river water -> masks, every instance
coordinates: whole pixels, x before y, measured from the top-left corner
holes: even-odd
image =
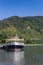
[[[8,52],[4,50],[0,50],[0,65],[43,65],[43,46],[27,46],[23,49],[25,50],[23,51],[16,52],[18,51],[12,52]]]

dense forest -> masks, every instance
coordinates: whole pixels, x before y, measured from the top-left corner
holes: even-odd
[[[4,41],[8,38],[12,38],[11,37],[15,36],[16,32],[20,38],[24,38],[26,44],[27,43],[32,43],[37,40],[37,42],[40,42],[40,40],[43,40],[43,16],[39,16],[29,17],[23,17],[14,16],[1,20],[0,21],[0,42],[6,42]]]

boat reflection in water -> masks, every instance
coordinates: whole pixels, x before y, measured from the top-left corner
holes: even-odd
[[[24,65],[24,51],[20,52],[15,52],[14,55],[14,64],[17,65]]]
[[[22,51],[16,52],[18,51],[12,52],[5,52],[7,51],[3,52],[5,51],[0,51],[0,65],[24,65],[24,51]]]

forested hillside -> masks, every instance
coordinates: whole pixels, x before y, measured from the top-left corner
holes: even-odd
[[[6,19],[0,20],[0,42],[4,42],[6,39],[7,38],[11,38],[12,37],[17,33],[20,38],[24,38],[25,42],[28,43],[32,43],[31,40],[43,40],[43,16],[39,16],[29,17],[23,17],[14,16],[10,17]]]

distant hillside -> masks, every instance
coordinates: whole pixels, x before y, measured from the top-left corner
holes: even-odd
[[[0,20],[0,42],[1,42],[7,38],[11,38],[13,36],[17,33],[20,38],[23,37],[25,40],[25,42],[30,42],[27,40],[38,39],[43,39],[43,16],[39,16],[29,17],[23,17],[14,16],[10,17],[6,19]]]

